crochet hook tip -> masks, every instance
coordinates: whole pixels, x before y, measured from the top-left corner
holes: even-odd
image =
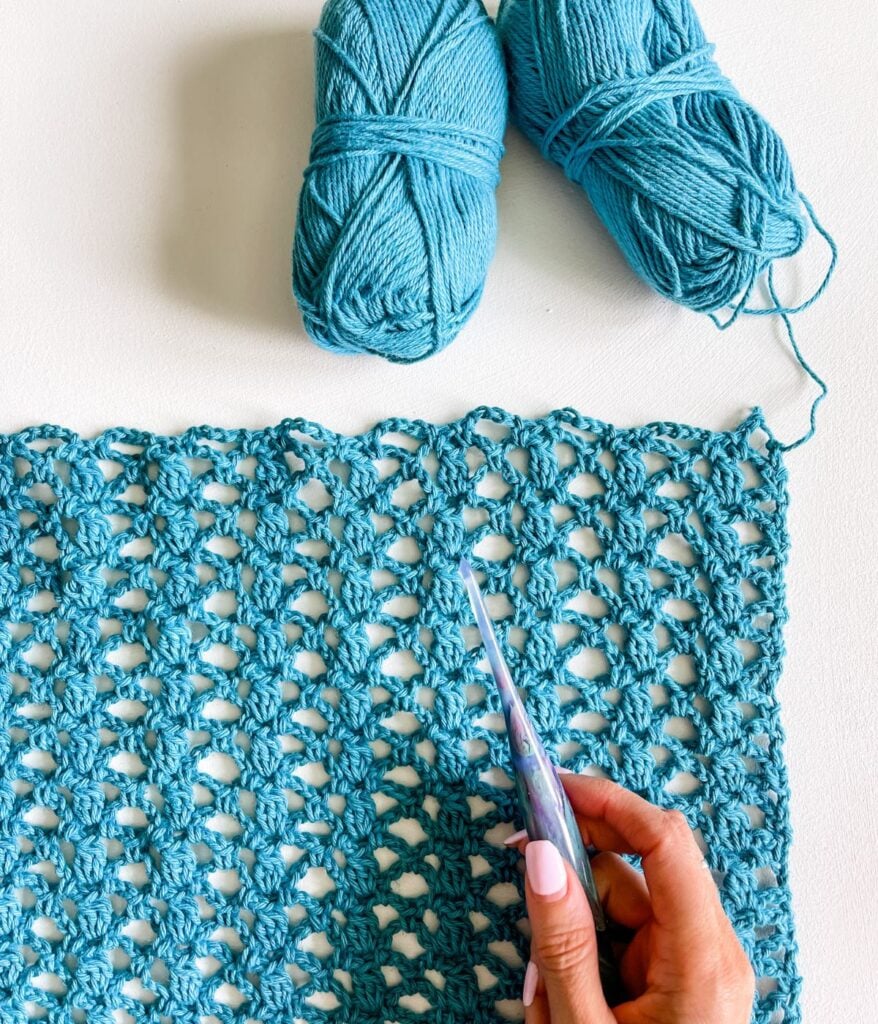
[[[460,560],[459,569],[476,621],[493,677],[498,688],[504,708],[517,707],[524,715],[524,709],[512,679],[510,671],[501,651],[499,643],[479,585],[475,577],[473,567],[465,557]]]

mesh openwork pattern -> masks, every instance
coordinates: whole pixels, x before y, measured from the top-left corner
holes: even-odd
[[[548,744],[568,767],[605,774],[686,815],[703,842],[726,905],[759,975],[758,1022],[798,1021],[798,988],[787,876],[788,790],[774,687],[781,667],[787,501],[781,453],[755,413],[735,431],[717,434],[669,424],[622,431],[564,410],[535,421],[484,408],[449,426],[392,420],[359,437],[345,437],[301,420],[258,432],[199,429],[171,438],[114,429],[91,441],[49,426],[0,439],[0,1021],[111,1022],[475,1024],[523,1019],[519,998],[527,934],[516,855],[502,846],[516,819],[502,721],[455,566],[465,552],[480,572],[514,673]]]

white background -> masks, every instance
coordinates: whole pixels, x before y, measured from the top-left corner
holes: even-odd
[[[661,300],[635,279],[577,191],[511,131],[500,194],[500,240],[482,306],[457,343],[429,363],[405,368],[327,354],[309,343],[289,294],[289,252],[297,194],[312,129],[313,66],[311,38],[320,0],[62,0],[3,0],[0,12],[0,431],[51,420],[90,434],[118,423],[169,433],[197,423],[259,427],[293,414],[315,418],[336,429],[354,432],[391,413],[446,421],[484,402],[529,415],[566,405],[622,425],[672,418],[711,427],[731,426],[754,404],[763,405],[775,434],[786,440],[803,430],[812,392],[772,324],[759,320],[720,335],[707,320]],[[869,1024],[876,1019],[876,889],[878,885],[876,603],[875,333],[877,220],[875,207],[878,8],[868,0],[699,0],[703,21],[724,69],[786,139],[801,184],[842,248],[842,269],[824,301],[797,322],[801,344],[833,388],[815,442],[790,457],[793,555],[789,571],[789,653],[782,685],[794,801],[793,883],[798,917],[806,1024]],[[783,282],[802,293],[817,280],[825,253],[815,245]]]

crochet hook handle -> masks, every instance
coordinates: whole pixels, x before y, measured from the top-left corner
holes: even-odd
[[[550,840],[575,870],[588,899],[596,928],[600,974],[604,993],[611,1006],[625,999],[604,913],[575,815],[554,766],[525,708],[501,651],[491,620],[469,562],[462,558],[460,570],[484,645],[485,650],[501,699],[519,801],[529,840]]]

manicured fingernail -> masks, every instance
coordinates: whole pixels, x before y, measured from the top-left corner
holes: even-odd
[[[527,831],[523,829],[511,835],[504,840],[504,844],[508,847],[517,846],[521,841],[529,839]]]
[[[570,769],[562,766],[558,766],[556,770],[557,770],[558,774],[563,775],[573,775],[578,774]]]
[[[527,1008],[531,1006],[535,1000],[539,977],[537,965],[531,960],[527,966],[524,983],[522,999],[524,1006]]]
[[[529,843],[525,851],[527,875],[534,893],[546,899],[559,899],[565,895],[567,890],[567,875],[565,863],[556,847],[550,841],[543,840]]]

